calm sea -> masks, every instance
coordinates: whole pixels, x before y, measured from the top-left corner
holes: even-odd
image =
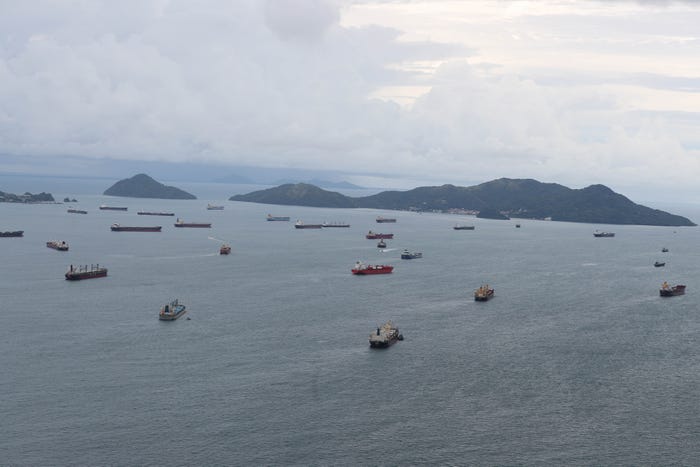
[[[700,454],[700,229],[598,225],[532,221],[493,221],[439,214],[269,206],[225,201],[225,196],[189,201],[144,200],[106,197],[67,189],[55,197],[76,196],[87,215],[67,214],[67,205],[0,205],[0,230],[25,230],[24,238],[0,238],[0,416],[0,464],[7,465],[371,465],[454,464],[508,465],[696,464]],[[368,333],[389,318],[400,327],[405,339],[387,350],[369,350]],[[108,278],[68,283],[62,276],[70,265],[98,264],[109,268]],[[266,222],[267,212],[311,223],[346,221],[350,229],[295,230],[292,222]],[[172,218],[136,216],[139,209],[171,211],[184,220],[213,222],[212,229],[175,229]],[[163,323],[156,318],[160,305],[175,298],[188,305],[190,319]],[[395,265],[392,275],[355,278],[349,271],[356,260]],[[125,225],[163,225],[162,233],[112,233],[108,227],[115,222]],[[663,280],[688,285],[686,296],[661,299],[657,291]],[[363,236],[369,230],[394,232],[385,252]],[[485,282],[496,289],[495,299],[475,304],[471,292]],[[67,240],[71,250],[64,253],[45,248],[46,240]],[[403,248],[423,252],[423,259],[399,260]],[[101,204],[128,206],[128,212],[98,211]],[[376,215],[397,216],[397,224],[375,224]],[[616,231],[616,238],[593,238],[595,229]],[[217,250],[224,240],[232,245],[232,255],[220,256]],[[475,231],[453,231],[456,222],[475,224]],[[206,211],[207,202],[226,205],[224,211]],[[665,268],[653,268],[654,260],[666,260]]]

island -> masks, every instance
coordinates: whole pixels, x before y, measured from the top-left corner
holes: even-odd
[[[592,185],[582,189],[572,189],[556,183],[545,183],[530,179],[514,179],[503,178],[468,187],[461,187],[448,184],[440,186],[420,187],[406,191],[385,191],[374,195],[362,197],[350,197],[306,184],[287,184],[268,189],[230,197],[229,200],[270,204],[341,208],[361,208],[445,212],[473,212],[482,217],[503,219],[514,218],[591,223],[634,225],[673,226],[695,226],[696,224],[684,217],[637,204],[603,185]]]
[[[164,185],[145,174],[138,174],[130,178],[121,180],[103,192],[104,195],[124,197],[164,199],[189,200],[197,199],[196,196],[178,188]]]
[[[42,192],[38,194],[32,194],[26,191],[24,194],[20,195],[13,194],[0,191],[0,202],[19,203],[48,203],[55,202],[53,196],[49,193]]]

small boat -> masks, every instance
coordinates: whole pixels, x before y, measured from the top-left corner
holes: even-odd
[[[47,247],[50,248],[60,251],[67,251],[70,249],[69,248],[68,244],[64,241],[49,241],[45,243]]]
[[[160,216],[174,216],[174,213],[168,212],[161,212],[143,211],[139,211],[138,210],[137,215],[141,215]]]
[[[386,248],[387,244],[386,243],[384,240],[380,240],[377,245],[378,248]]]
[[[329,223],[325,222],[322,225],[323,228],[349,228],[351,224],[338,222],[333,222]]]
[[[128,209],[128,207],[117,207],[104,205],[100,205],[99,208],[101,210],[123,211],[127,211]]]
[[[661,252],[667,252],[669,251],[668,248],[664,247],[661,249]]]
[[[322,228],[322,224],[306,224],[299,220],[297,220],[294,225],[296,229],[320,229]]]
[[[483,285],[477,289],[474,293],[474,301],[487,301],[494,296],[495,291],[487,285]]]
[[[379,215],[376,219],[376,222],[379,223],[395,223],[398,221],[394,218],[387,218],[380,216]]]
[[[216,205],[208,204],[207,206],[207,210],[224,210],[224,206],[220,205]]]
[[[475,230],[475,226],[469,225],[460,225],[458,224],[453,227],[454,230]]]
[[[366,236],[366,239],[393,239],[393,233],[383,234],[385,233],[376,233],[370,230]]]
[[[268,214],[266,219],[268,220],[266,221],[289,221],[291,217],[287,216],[273,216],[270,214]]]
[[[404,249],[402,253],[401,254],[401,259],[413,259],[422,258],[422,253],[420,252],[411,252],[407,249]]]
[[[82,210],[70,208],[70,209],[67,210],[68,213],[81,214],[85,214],[89,213],[85,210]]]
[[[179,303],[178,298],[168,304],[164,305],[161,309],[159,313],[159,320],[163,320],[167,321],[171,320],[175,320],[186,313],[186,306]]]
[[[657,261],[654,263],[654,267],[661,267],[665,266],[665,262],[661,262]]]
[[[601,238],[608,238],[616,236],[614,235],[616,234],[612,232],[596,231],[593,234],[594,237]]]
[[[173,225],[176,227],[182,227],[203,228],[210,228],[212,224],[210,223],[205,223],[185,222],[183,221],[178,218],[175,224]]]
[[[5,232],[0,232],[0,237],[23,237],[23,235],[24,231],[3,231]]]
[[[220,248],[220,255],[226,255],[230,254],[231,250],[231,247],[228,245],[227,244],[223,244]]]
[[[516,223],[518,224],[515,224],[516,229],[517,228],[521,228],[521,224],[520,223]]]
[[[69,270],[65,274],[66,280],[71,280],[71,281],[103,277],[107,276],[107,268],[101,267],[97,264],[98,265],[83,266],[79,266],[75,267],[71,264]]]
[[[360,261],[357,261],[353,269],[351,270],[352,274],[357,275],[390,274],[393,270],[393,266],[385,265],[366,265]]]
[[[122,226],[116,223],[110,226],[111,231],[120,232],[161,232],[162,226]]]
[[[376,328],[376,331],[369,335],[369,343],[371,348],[385,348],[390,346],[396,342],[403,340],[403,335],[399,333],[399,328],[394,326],[391,321],[387,321],[384,325]]]
[[[665,281],[664,281],[659,291],[660,297],[668,297],[673,296],[684,295],[686,287],[685,285],[679,285],[671,286]]]

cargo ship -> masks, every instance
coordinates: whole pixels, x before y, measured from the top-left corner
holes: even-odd
[[[269,221],[289,221],[291,217],[287,216],[273,216],[270,214],[268,214],[266,218],[268,222]]]
[[[494,290],[487,285],[483,285],[477,289],[474,293],[474,301],[487,301],[494,296]]]
[[[452,228],[455,230],[475,230],[475,226],[467,225],[456,225]]]
[[[0,232],[0,237],[23,237],[23,235],[24,231],[3,231],[5,232]]]
[[[164,305],[161,309],[159,313],[159,320],[166,320],[164,321],[175,320],[181,316],[186,313],[186,306],[179,303],[178,298],[168,304]]]
[[[599,238],[605,238],[614,237],[616,233],[610,232],[597,231],[593,233],[593,236]]]
[[[143,211],[139,211],[138,210],[137,215],[141,215],[160,216],[174,216],[174,213],[168,212],[157,212]]]
[[[110,226],[111,231],[120,232],[161,232],[162,226],[123,226],[115,223]]]
[[[324,228],[349,228],[351,224],[338,222],[334,222],[328,223],[326,222],[322,224],[323,229]]]
[[[175,224],[173,225],[176,227],[184,227],[205,228],[209,228],[211,227],[211,223],[203,223],[185,222],[182,220],[178,218]]]
[[[665,281],[664,281],[659,291],[660,297],[668,297],[673,296],[684,295],[686,287],[686,285],[679,285],[671,286]]]
[[[88,211],[84,210],[73,209],[72,208],[67,210],[68,213],[81,214],[87,214],[87,212]]]
[[[395,223],[398,221],[394,218],[387,218],[380,216],[379,215],[376,219],[376,222],[379,223]]]
[[[663,262],[655,261],[654,266],[655,267],[661,267],[665,266],[665,262]]]
[[[404,249],[401,255],[401,259],[413,259],[422,258],[422,253],[418,252],[411,252],[407,249]]]
[[[60,251],[67,251],[70,249],[69,248],[68,244],[64,241],[49,241],[45,243],[47,247],[50,248]]]
[[[228,245],[227,244],[223,244],[220,248],[220,255],[226,255],[230,254],[231,250],[231,247]]]
[[[370,230],[366,236],[366,239],[393,239],[393,233],[383,234],[385,233],[376,233]]]
[[[399,331],[398,327],[394,326],[391,321],[387,321],[384,325],[376,328],[376,331],[369,335],[369,343],[371,348],[385,348],[390,346],[398,341],[403,341],[403,335]]]
[[[393,272],[393,266],[387,265],[366,265],[358,260],[355,265],[351,272],[355,275],[363,275],[384,274],[388,274]]]
[[[320,229],[322,228],[322,224],[306,224],[299,220],[298,219],[295,223],[295,228],[298,229]]]
[[[101,267],[97,264],[98,265],[83,266],[79,266],[75,267],[71,264],[69,271],[65,273],[66,280],[80,280],[85,279],[98,278],[107,276],[107,268]]]
[[[220,205],[216,205],[208,204],[207,206],[207,210],[224,210],[224,206]]]
[[[100,205],[99,208],[101,210],[121,211],[127,211],[128,209],[128,207],[117,207],[104,205]]]

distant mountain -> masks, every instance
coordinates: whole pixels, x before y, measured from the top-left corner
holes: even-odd
[[[589,223],[673,226],[696,226],[687,218],[636,204],[627,198],[602,185],[592,185],[583,189],[571,189],[558,184],[541,182],[530,179],[512,179],[502,178],[471,187],[459,187],[452,185],[421,187],[406,191],[387,191],[370,196],[354,198],[306,184],[288,184],[243,195],[232,196],[230,200],[274,204],[345,208],[349,207],[425,211],[445,211],[453,209],[474,210],[483,213],[481,217],[498,218],[513,217]]]
[[[139,174],[130,178],[121,180],[114,184],[103,193],[105,195],[126,197],[141,198],[172,199],[196,199],[195,196],[178,188],[161,184],[146,174]]]
[[[256,184],[256,182],[249,178],[241,175],[230,174],[230,175],[215,179],[214,182],[219,183],[245,184]]]
[[[25,203],[53,202],[55,201],[52,195],[49,193],[42,192],[38,194],[32,194],[26,191],[24,194],[20,195],[13,194],[0,191],[0,202]]]
[[[272,183],[276,185],[286,184],[290,184],[303,183],[323,188],[346,189],[363,189],[364,187],[359,186],[346,181],[335,182],[326,180],[318,179],[313,179],[305,181],[301,181],[289,179],[282,179]]]

